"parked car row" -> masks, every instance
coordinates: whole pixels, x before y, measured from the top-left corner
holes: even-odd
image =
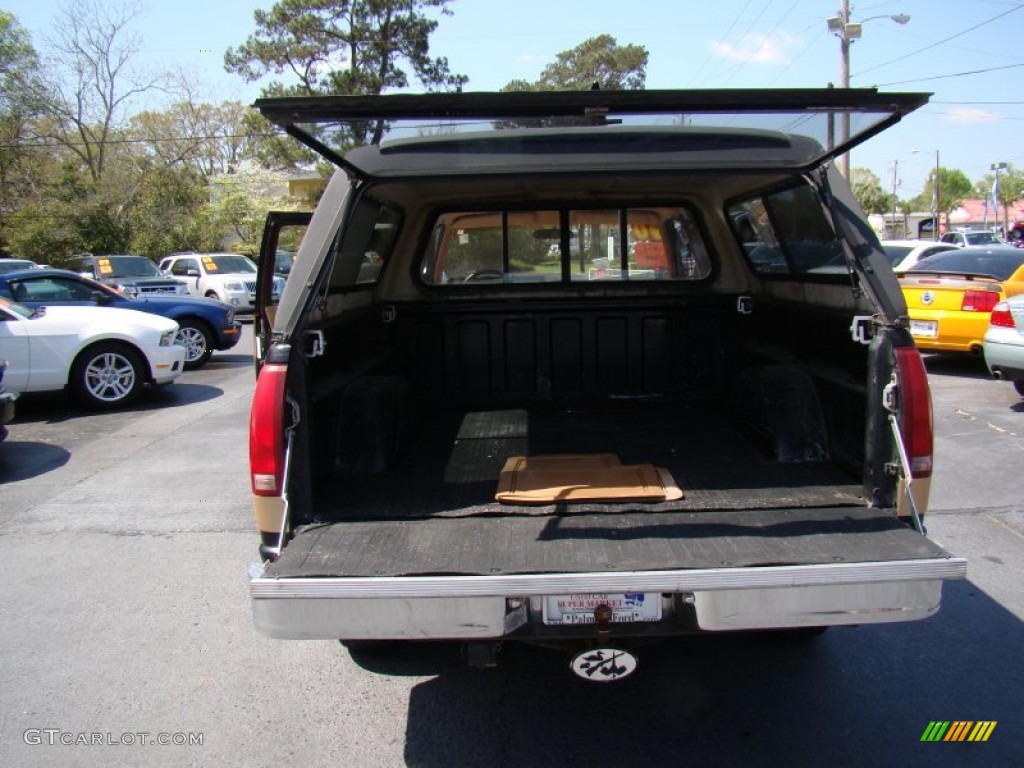
[[[114,307],[152,313],[175,320],[179,325],[176,340],[186,348],[185,369],[194,369],[204,365],[215,350],[231,349],[240,338],[241,326],[234,318],[234,308],[219,301],[183,295],[152,292],[143,289],[129,293],[119,292],[102,283],[66,270],[34,269],[0,274],[0,295],[29,307],[68,306]]]
[[[1018,393],[1024,396],[1024,250],[1006,244],[974,245],[950,238],[950,242],[918,241],[883,241],[883,246],[898,276],[908,309],[910,328],[919,349],[926,351],[960,353],[983,356],[993,376],[1013,383]],[[949,233],[982,235],[987,233]]]
[[[159,266],[147,257],[131,254],[76,254],[65,259],[66,265],[82,277],[88,277],[104,284],[129,297],[165,294],[186,295],[216,299],[229,305],[238,313],[251,313],[254,307],[257,269],[255,263],[244,255],[228,253],[206,253],[185,252],[172,254],[161,260]],[[0,258],[0,275],[8,272],[39,268],[36,263],[25,259]],[[282,265],[275,265],[275,276],[272,287],[275,297],[282,291],[287,271]]]
[[[101,255],[79,254],[69,260],[75,270],[45,268],[24,259],[0,259],[0,418],[0,440],[7,434],[3,426],[13,418],[17,394],[65,390],[90,407],[104,409],[130,404],[146,387],[171,384],[184,370],[196,369],[207,363],[214,351],[232,349],[241,338],[241,324],[235,319],[236,311],[252,311],[256,267],[244,257],[227,254],[189,254],[185,278],[210,277],[208,281],[193,286],[165,272],[147,258],[128,254]],[[274,294],[279,294],[285,280],[275,276]],[[177,255],[166,262],[168,271],[185,255]]]

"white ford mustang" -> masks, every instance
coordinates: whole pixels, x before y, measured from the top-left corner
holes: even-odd
[[[173,381],[182,372],[186,349],[173,342],[179,326],[175,321],[157,315],[130,310],[91,306],[56,306],[33,309],[0,297],[0,358],[9,361],[4,380],[8,390],[14,392],[33,392],[68,389],[93,407],[106,408],[125,404],[136,398],[146,383],[163,384]]]

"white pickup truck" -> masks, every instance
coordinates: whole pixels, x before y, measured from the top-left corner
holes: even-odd
[[[251,481],[262,560],[250,569],[253,617],[259,631],[278,638],[339,638],[351,649],[382,641],[443,640],[465,642],[471,664],[492,665],[503,640],[571,648],[573,671],[585,680],[619,680],[636,668],[639,643],[668,635],[756,630],[818,632],[826,626],[919,620],[939,610],[943,580],[964,578],[967,564],[926,538],[924,527],[933,443],[928,376],[910,333],[905,303],[886,256],[832,159],[927,102],[927,95],[838,89],[795,91],[673,91],[400,95],[259,100],[262,114],[339,166],[313,215],[271,215],[260,260],[270,265],[281,246],[291,249],[308,222],[281,302],[272,301],[269,268],[262,269],[255,328],[260,369],[251,414]],[[847,145],[832,145],[836,115],[853,114],[855,133]],[[366,126],[379,128],[379,143],[342,150]]]

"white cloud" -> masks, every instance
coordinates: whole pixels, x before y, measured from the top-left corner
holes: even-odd
[[[713,54],[722,58],[746,63],[769,64],[787,63],[791,60],[786,51],[802,49],[804,45],[800,39],[785,33],[777,33],[770,37],[762,34],[749,34],[740,39],[736,45],[723,41],[711,41],[710,46]]]
[[[986,122],[1003,119],[1002,115],[982,109],[956,107],[946,111],[945,116],[947,121],[957,123],[967,123]]]

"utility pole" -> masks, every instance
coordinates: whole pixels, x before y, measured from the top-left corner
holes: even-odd
[[[840,53],[841,57],[840,70],[840,87],[848,89],[850,85],[850,50],[852,35],[848,32],[850,15],[849,0],[842,0],[840,11],[840,15],[843,20],[843,31],[840,37]],[[850,136],[850,113],[845,111],[841,114],[840,137],[840,142],[844,144],[848,143]],[[850,158],[847,152],[838,158],[839,169],[844,178],[849,180]]]
[[[862,37],[862,25],[868,21],[880,18],[888,18],[901,26],[910,22],[910,16],[905,14],[884,14],[870,17],[859,22],[852,22],[850,18],[850,7],[849,0],[841,0],[841,6],[837,16],[828,18],[827,23],[828,30],[840,39],[840,88],[850,88],[850,47],[853,41]],[[840,144],[848,143],[850,136],[850,113],[844,111],[840,116]],[[849,181],[850,158],[848,154],[844,154],[837,158],[837,164],[842,175]]]
[[[899,185],[898,172],[898,160],[894,160],[893,166],[892,189],[892,206],[891,233],[887,236],[893,239],[897,239],[896,234],[897,200],[897,194],[896,190]],[[901,231],[904,237],[906,234],[901,226]]]
[[[1009,166],[1005,161],[991,164],[990,169],[995,172],[995,177],[992,192],[992,200],[994,207],[994,218],[998,226],[999,218],[999,174],[1000,170],[1004,170]],[[1003,231],[1007,234],[1009,226],[1008,214],[1004,205],[1004,216]]]
[[[937,241],[940,235],[939,231],[940,201],[939,192],[940,152],[937,148],[936,150],[912,150],[912,154],[925,153],[933,153],[935,156],[935,168],[933,180],[932,208],[933,234],[933,239]]]

